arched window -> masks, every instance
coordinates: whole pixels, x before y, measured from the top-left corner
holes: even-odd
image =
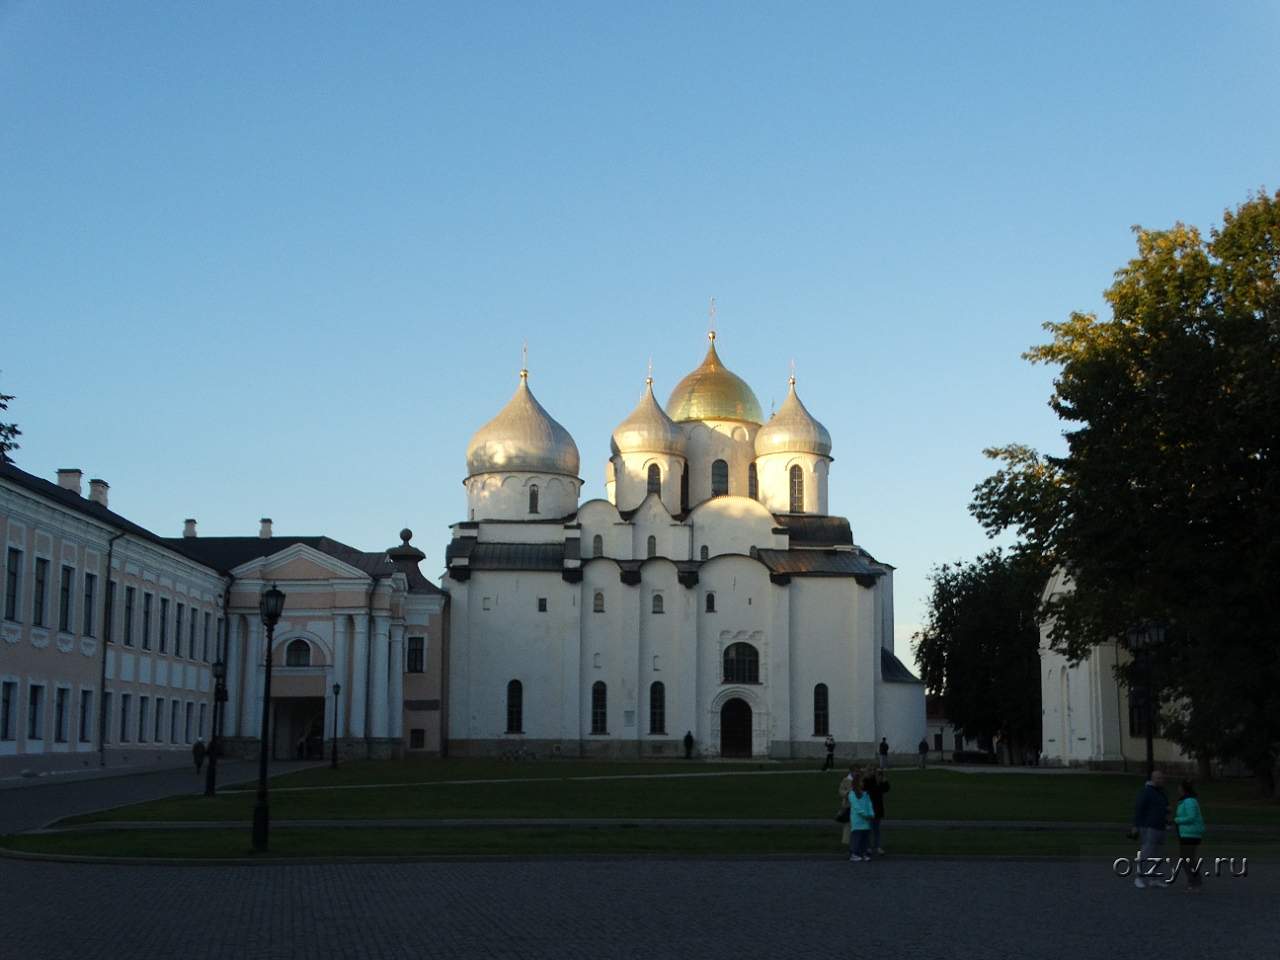
[[[309,643],[302,639],[295,639],[286,646],[286,666],[293,667],[306,667],[311,665],[311,648]]]
[[[813,700],[813,730],[814,736],[826,736],[829,732],[829,720],[828,689],[825,684],[819,683],[814,687]]]
[[[539,492],[537,484],[534,484],[529,486],[529,513],[534,514],[539,513]]]
[[[802,468],[798,465],[793,465],[790,469],[790,513],[804,513],[804,481]]]
[[[652,613],[657,614],[664,614],[664,602],[662,594],[654,593],[652,600]]]
[[[597,613],[601,613],[605,612],[605,607],[604,594],[599,591],[595,591],[593,598],[593,612]]]
[[[512,679],[507,686],[507,720],[506,733],[523,733],[522,719],[523,705],[522,683],[518,680]]]
[[[726,461],[719,459],[713,462],[711,469],[711,495],[715,497],[727,495],[729,491],[728,466]]]
[[[603,556],[603,539],[601,534],[595,534],[592,539],[592,557],[599,557]]]
[[[592,685],[591,698],[591,734],[607,734],[607,687],[603,681],[597,681]]]
[[[657,556],[657,549],[656,538],[653,534],[647,537],[647,557],[651,558]]]
[[[759,683],[759,662],[758,651],[749,643],[739,642],[726,647],[723,660],[723,683]]]
[[[658,464],[654,463],[649,465],[647,473],[647,492],[652,493],[661,494],[661,469]]]
[[[714,592],[707,592],[705,599],[705,611],[709,613],[712,612],[716,612],[716,604]]]
[[[658,681],[652,683],[650,688],[649,721],[649,734],[665,734],[665,688],[662,682]]]
[[[748,496],[753,499],[758,499],[758,471],[755,463],[751,463],[748,468]]]
[[[707,545],[703,545],[700,549],[700,559],[706,561],[709,557],[709,549]]]

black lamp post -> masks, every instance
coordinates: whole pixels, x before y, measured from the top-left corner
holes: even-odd
[[[332,689],[334,701],[333,735],[331,753],[331,769],[338,769],[338,700],[341,690],[341,683],[334,683]]]
[[[1148,622],[1129,630],[1128,635],[1128,645],[1131,651],[1142,659],[1143,669],[1144,702],[1143,706],[1146,741],[1146,774],[1149,781],[1154,771],[1154,694],[1152,674],[1152,657],[1154,649],[1164,643],[1166,628],[1160,624]]]
[[[265,670],[257,798],[255,803],[253,823],[253,848],[257,851],[264,851],[268,849],[269,813],[267,778],[270,725],[270,708],[272,665],[272,652],[274,629],[280,618],[284,607],[285,594],[273,585],[262,593],[260,600],[260,613],[266,632],[264,662]]]
[[[220,735],[223,704],[227,701],[226,676],[226,664],[220,656],[211,667],[215,681],[213,713],[213,724],[204,795],[212,797],[216,795],[216,769],[220,746]]]

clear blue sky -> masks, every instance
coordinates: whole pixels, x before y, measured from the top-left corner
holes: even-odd
[[[1133,249],[1130,225],[1164,227],[1179,219],[1207,227],[1259,186],[1280,186],[1280,9],[1274,2],[1103,4],[627,4],[9,3],[0,4],[0,391],[18,395],[9,412],[24,430],[18,465],[46,477],[66,465],[109,480],[113,507],[161,534],[177,535],[187,515],[207,534],[254,534],[264,514],[284,533],[327,534],[365,549],[389,547],[408,524],[437,576],[450,523],[462,518],[466,440],[511,394],[527,337],[534,393],[577,439],[588,496],[601,496],[610,429],[634,406],[651,356],[660,399],[703,355],[707,297],[718,297],[721,356],[769,404],[782,399],[792,357],[805,402],[834,435],[831,511],[850,516],[858,542],[897,567],[898,653],[922,617],[930,567],[988,546],[965,506],[988,466],[982,447],[1016,440],[1059,450],[1061,429],[1046,405],[1053,373],[1019,359],[1046,322],[1102,306],[1101,292]]]

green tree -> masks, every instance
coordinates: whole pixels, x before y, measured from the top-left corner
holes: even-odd
[[[947,717],[968,737],[983,738],[1000,736],[1017,760],[1028,747],[1040,747],[1041,705],[1039,678],[1039,633],[1035,614],[1048,572],[1032,554],[1007,555],[997,548],[967,563],[945,564],[933,570],[926,628],[916,634],[915,654],[928,692],[941,695]]]
[[[1202,757],[1208,753],[1245,762],[1270,794],[1275,792],[1280,739],[1280,448],[1280,197],[1261,193],[1224,215],[1224,224],[1207,238],[1183,223],[1161,232],[1136,228],[1137,252],[1106,293],[1112,318],[1076,313],[1064,322],[1046,324],[1052,342],[1032,349],[1026,358],[1060,367],[1050,405],[1066,424],[1067,455],[1048,458],[1019,445],[985,451],[1002,466],[976,488],[971,510],[991,535],[1011,529],[1020,534],[1023,549],[1065,569],[1076,589],[1047,602],[1040,615],[1053,618],[1052,645],[1077,660],[1142,621],[1156,619],[1169,625],[1168,639],[1155,656],[1155,675],[1162,702],[1179,705],[1167,731],[1181,746]]]
[[[19,444],[14,441],[22,433],[16,424],[0,422],[0,462],[9,462],[11,458],[8,455],[10,451],[19,449]],[[7,410],[9,402],[13,400],[13,396],[0,393],[0,412]]]

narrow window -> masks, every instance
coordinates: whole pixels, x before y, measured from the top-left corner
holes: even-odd
[[[543,613],[547,612],[548,607],[547,602],[547,598],[537,598],[537,608],[538,612]]]
[[[176,603],[174,657],[182,657],[182,651],[184,628],[184,618],[185,608],[183,603]]]
[[[102,742],[105,743],[111,742],[112,693],[109,691],[104,691],[103,696],[101,719],[102,725]]]
[[[603,681],[597,681],[592,685],[591,702],[591,734],[607,734],[607,687]]]
[[[709,613],[716,612],[716,601],[714,592],[707,592],[705,600],[705,611]]]
[[[539,512],[539,492],[537,484],[534,484],[529,487],[529,514],[535,514]]]
[[[163,653],[167,653],[168,643],[169,599],[162,597],[160,601],[159,618],[158,652]]]
[[[184,739],[184,743],[191,743],[193,738],[192,734],[193,720],[193,703],[188,701],[185,705],[185,716]]]
[[[44,687],[40,685],[30,685],[28,689],[28,726],[27,739],[32,740],[43,740],[43,701]]]
[[[205,611],[203,615],[203,625],[202,652],[201,659],[205,662],[209,662],[209,650],[211,630],[210,628],[211,618],[210,612]]]
[[[143,598],[142,611],[143,615],[142,620],[142,631],[141,646],[143,650],[151,650],[152,618],[152,607],[153,595],[149,593],[144,593]]]
[[[10,741],[16,739],[14,724],[14,714],[17,684],[13,681],[4,681],[0,686],[0,741]]]
[[[652,612],[655,614],[664,614],[664,606],[663,595],[655,593],[652,599]]]
[[[758,471],[755,463],[751,463],[748,468],[748,496],[753,499],[758,499]]]
[[[648,558],[652,558],[657,556],[657,547],[656,538],[653,534],[647,537],[646,549]]]
[[[605,607],[604,594],[599,591],[595,591],[593,598],[593,613],[601,613],[605,612]]]
[[[189,618],[189,628],[187,657],[192,660],[196,659],[197,619],[198,612],[192,607]]]
[[[689,478],[688,469],[687,465],[682,468],[680,491],[680,508],[682,512],[688,512],[690,496],[689,493]]]
[[[829,732],[828,688],[825,684],[819,683],[814,687],[813,700],[813,730],[814,736],[826,736]]]
[[[153,738],[156,743],[160,743],[164,741],[164,718],[165,698],[157,698],[155,704],[154,734]]]
[[[647,493],[661,494],[661,469],[658,464],[654,463],[649,465],[647,473]]]
[[[286,666],[293,667],[307,667],[311,665],[311,649],[309,643],[302,639],[295,639],[286,646]]]
[[[84,587],[82,617],[82,634],[87,637],[95,637],[95,621],[96,575],[88,573],[84,574]]]
[[[61,569],[61,577],[59,599],[59,624],[58,629],[62,632],[70,632],[72,628],[72,598],[74,571],[72,567],[64,565]]]
[[[707,545],[703,545],[700,549],[700,559],[704,561],[709,558],[709,549]]]
[[[54,738],[55,742],[64,743],[68,741],[68,717],[67,713],[68,707],[69,689],[59,687],[55,691]]]
[[[199,738],[204,738],[206,734],[207,703],[202,702],[199,706],[198,732]]]
[[[723,677],[725,683],[759,683],[759,664],[758,651],[749,643],[737,642],[726,647],[723,659]]]
[[[804,513],[804,481],[802,468],[798,465],[793,465],[790,469],[790,513]]]
[[[124,627],[124,645],[134,646],[134,637],[133,632],[136,592],[134,587],[126,587],[125,592]],[[122,734],[122,743],[125,738]]]
[[[522,684],[519,680],[513,679],[507,684],[507,733],[523,733],[523,695]]]
[[[410,673],[425,673],[425,637],[409,637],[408,643],[406,671]]]
[[[89,690],[82,690],[80,695],[78,740],[82,743],[90,743],[92,735],[92,712],[93,692]]]
[[[177,699],[171,701],[170,710],[170,743],[179,743],[179,724],[181,704]]]
[[[139,743],[147,743],[150,717],[150,698],[146,696],[140,696],[139,701],[138,726],[138,732],[137,739]]]
[[[18,621],[18,602],[20,582],[20,573],[22,558],[22,551],[11,547],[7,552],[5,610],[5,619],[11,621]]]
[[[711,469],[711,493],[713,497],[725,496],[729,493],[728,466],[726,461],[719,459],[713,462]]]
[[[410,739],[409,748],[416,750],[425,749],[425,728],[412,728],[410,731]]]
[[[601,534],[595,534],[592,539],[592,557],[600,557],[604,555],[603,546],[603,539]]]
[[[120,730],[119,742],[124,743],[130,741],[130,728],[129,724],[130,720],[131,695],[125,693],[121,695]]]
[[[34,593],[33,616],[32,622],[34,626],[46,626],[46,613],[48,570],[48,559],[38,557],[35,561]]]
[[[658,680],[651,684],[650,695],[649,734],[665,734],[665,691],[664,684]]]
[[[117,586],[116,581],[108,580],[104,602],[104,640],[109,643],[113,641],[114,612]]]

